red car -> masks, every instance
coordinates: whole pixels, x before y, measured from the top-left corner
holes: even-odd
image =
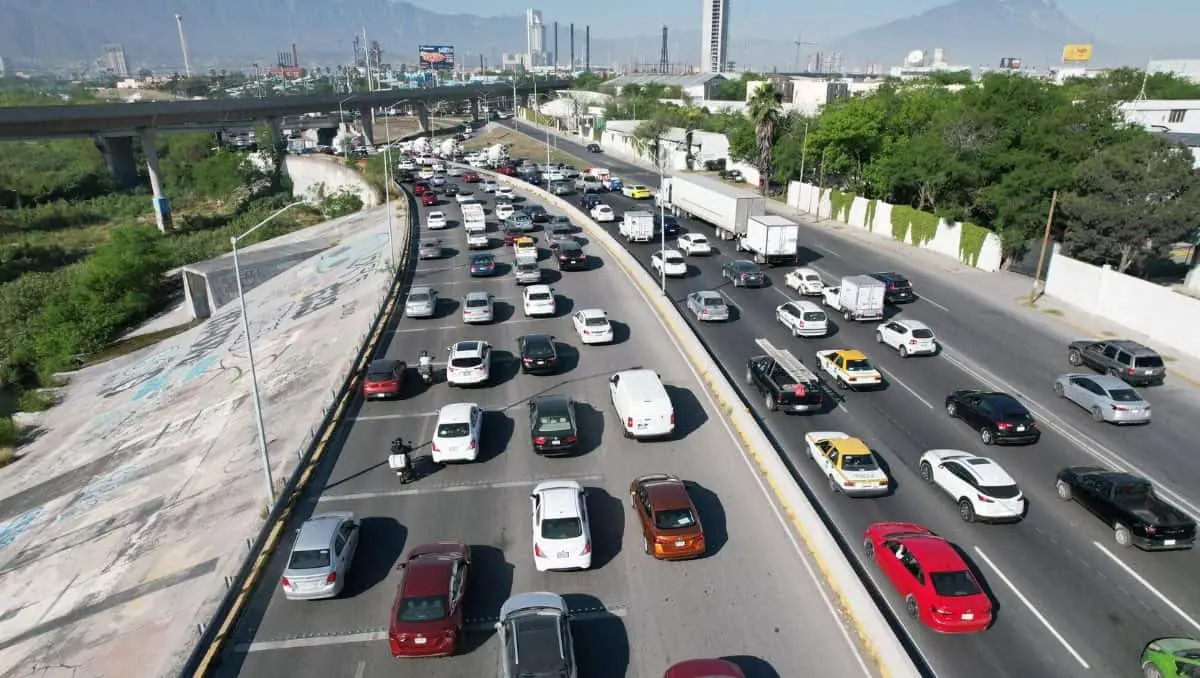
[[[367,365],[362,388],[364,398],[368,399],[379,398],[394,398],[400,396],[406,365],[403,361],[383,359],[373,361]]]
[[[513,166],[509,165],[504,165],[497,168],[497,173],[508,176],[516,176],[516,170]]]
[[[462,176],[462,180],[467,183],[477,183],[481,181],[481,177],[476,172],[470,171],[466,171]]]
[[[885,522],[872,524],[866,531],[864,549],[868,559],[873,560],[904,598],[908,615],[936,631],[944,633],[970,633],[984,631],[991,625],[993,612],[992,602],[960,554],[951,543],[915,523]]]
[[[421,204],[424,206],[436,206],[438,203],[438,199],[435,193],[431,190],[421,194]]]
[[[517,239],[526,236],[527,234],[518,228],[514,227],[506,227],[503,232],[503,241],[504,245],[513,245]]]
[[[664,678],[745,678],[745,675],[739,667],[728,661],[721,659],[692,659],[675,664],[667,669]]]
[[[427,181],[418,181],[414,183],[413,190],[414,195],[421,196],[432,191],[431,187]]]
[[[392,610],[388,635],[391,654],[395,657],[426,657],[451,655],[457,650],[463,627],[463,605],[470,569],[470,548],[461,542],[437,542],[414,547],[400,566],[403,575]]]

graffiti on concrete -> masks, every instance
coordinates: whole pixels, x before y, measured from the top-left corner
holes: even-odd
[[[32,527],[34,523],[44,510],[44,507],[36,507],[25,512],[9,521],[0,525],[0,550],[4,549]]]
[[[332,270],[337,266],[344,266],[344,270],[333,283],[304,295],[299,301],[298,306],[292,316],[292,320],[298,320],[337,303],[341,291],[350,288],[367,279],[376,268],[381,256],[381,252],[370,239],[363,239],[363,242],[352,247],[339,248],[322,259],[317,268],[322,272]],[[381,238],[386,242],[386,234]]]
[[[120,488],[138,472],[135,464],[126,464],[116,469],[93,479],[70,503],[57,517],[56,521],[66,520],[90,511],[108,499]]]

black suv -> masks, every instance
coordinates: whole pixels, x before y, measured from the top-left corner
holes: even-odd
[[[546,223],[549,219],[549,215],[545,208],[539,205],[526,205],[521,208],[531,219],[535,223]]]
[[[1069,346],[1068,359],[1072,366],[1085,366],[1117,377],[1132,385],[1162,385],[1167,377],[1165,363],[1160,355],[1151,348],[1131,340],[1112,339],[1110,340],[1084,340],[1072,342]]]
[[[680,231],[680,226],[676,217],[669,215],[654,215],[654,221],[655,231],[659,232],[660,229],[665,229],[665,236],[676,236]]]
[[[519,337],[517,341],[522,373],[530,374],[555,374],[558,370],[557,353],[553,337],[545,334],[532,334]]]
[[[890,304],[909,303],[916,299],[911,282],[901,275],[894,272],[868,273],[871,278],[878,280],[886,285],[885,302]]]
[[[1041,433],[1029,410],[1011,395],[1005,393],[968,390],[959,390],[948,395],[945,401],[946,412],[951,417],[961,419],[978,432],[981,440],[985,445],[1000,444],[1033,444],[1039,441]]]
[[[597,204],[601,203],[602,201],[600,197],[596,195],[588,193],[583,195],[580,199],[580,204],[583,209],[588,210],[592,209]]]
[[[585,270],[587,267],[587,256],[583,250],[581,245],[576,241],[561,241],[556,248],[556,258],[558,265],[560,271],[575,270]]]

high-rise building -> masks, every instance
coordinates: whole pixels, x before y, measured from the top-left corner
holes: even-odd
[[[103,62],[105,69],[117,77],[126,78],[130,77],[130,71],[127,59],[123,45],[118,44],[104,45],[104,53]]]
[[[527,64],[531,66],[543,66],[546,62],[545,28],[540,10],[527,9],[526,14],[527,44]]]
[[[702,28],[702,55],[701,72],[720,73],[727,70],[727,57],[729,0],[702,0],[703,9]]]

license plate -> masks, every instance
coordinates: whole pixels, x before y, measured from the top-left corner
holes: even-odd
[[[1164,546],[1172,546],[1176,545],[1176,540],[1172,539],[1168,539],[1163,541]]]
[[[635,427],[639,430],[645,429],[649,426],[648,425],[647,423],[638,423]]]
[[[428,641],[428,639],[424,637],[418,637],[414,638],[414,643],[420,645],[426,644]]]
[[[562,552],[558,552],[556,557],[562,559],[570,557],[569,556],[569,552],[564,551]]]
[[[544,365],[545,363],[546,362],[542,360],[539,360],[535,361],[536,366],[537,365]]]
[[[1016,427],[1016,431],[1020,432],[1024,432],[1026,429],[1026,427],[1022,425]]]
[[[679,540],[675,541],[675,546],[678,547],[684,547],[686,543],[686,542],[682,540]]]
[[[972,613],[964,613],[961,615],[961,619],[969,621],[974,619],[974,614]]]

